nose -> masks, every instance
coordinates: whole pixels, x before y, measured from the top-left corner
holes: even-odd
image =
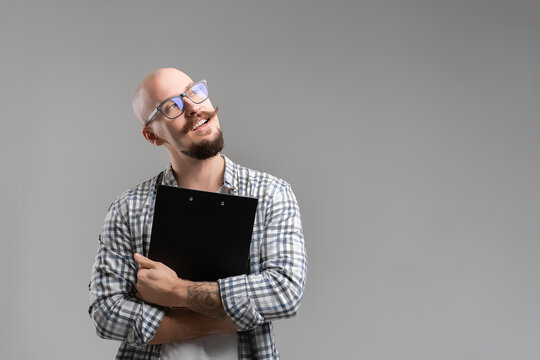
[[[200,111],[201,107],[201,104],[196,104],[191,101],[188,97],[184,97],[183,99],[185,111],[186,116],[192,116]]]

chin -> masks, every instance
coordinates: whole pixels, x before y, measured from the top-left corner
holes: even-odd
[[[224,145],[223,135],[219,127],[213,132],[217,133],[211,138],[209,137],[192,144],[188,149],[182,151],[182,153],[193,158],[200,160],[205,160],[213,157],[220,153],[223,149]]]

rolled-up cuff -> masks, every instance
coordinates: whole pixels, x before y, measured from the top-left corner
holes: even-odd
[[[157,331],[165,315],[165,311],[153,305],[142,303],[142,315],[140,318],[140,327],[136,327],[141,330],[141,337],[143,344],[146,344],[154,338]]]
[[[258,313],[253,305],[248,292],[247,282],[248,280],[248,275],[240,275],[217,280],[220,290],[220,294],[223,306],[227,314],[236,325],[240,331],[244,331],[249,330],[261,325],[264,321],[264,318]]]

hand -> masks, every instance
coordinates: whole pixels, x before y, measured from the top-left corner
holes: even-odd
[[[181,307],[185,305],[178,293],[183,282],[171,268],[160,262],[153,261],[138,253],[133,256],[140,266],[138,273],[138,280],[136,286],[137,292],[136,297],[148,303],[164,306],[172,306]]]

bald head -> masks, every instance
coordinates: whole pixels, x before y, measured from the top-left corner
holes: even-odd
[[[141,83],[137,89],[133,99],[133,109],[142,126],[144,126],[148,117],[158,104],[168,98],[179,94],[192,83],[192,79],[187,75],[179,70],[174,68],[161,68],[150,73]]]

